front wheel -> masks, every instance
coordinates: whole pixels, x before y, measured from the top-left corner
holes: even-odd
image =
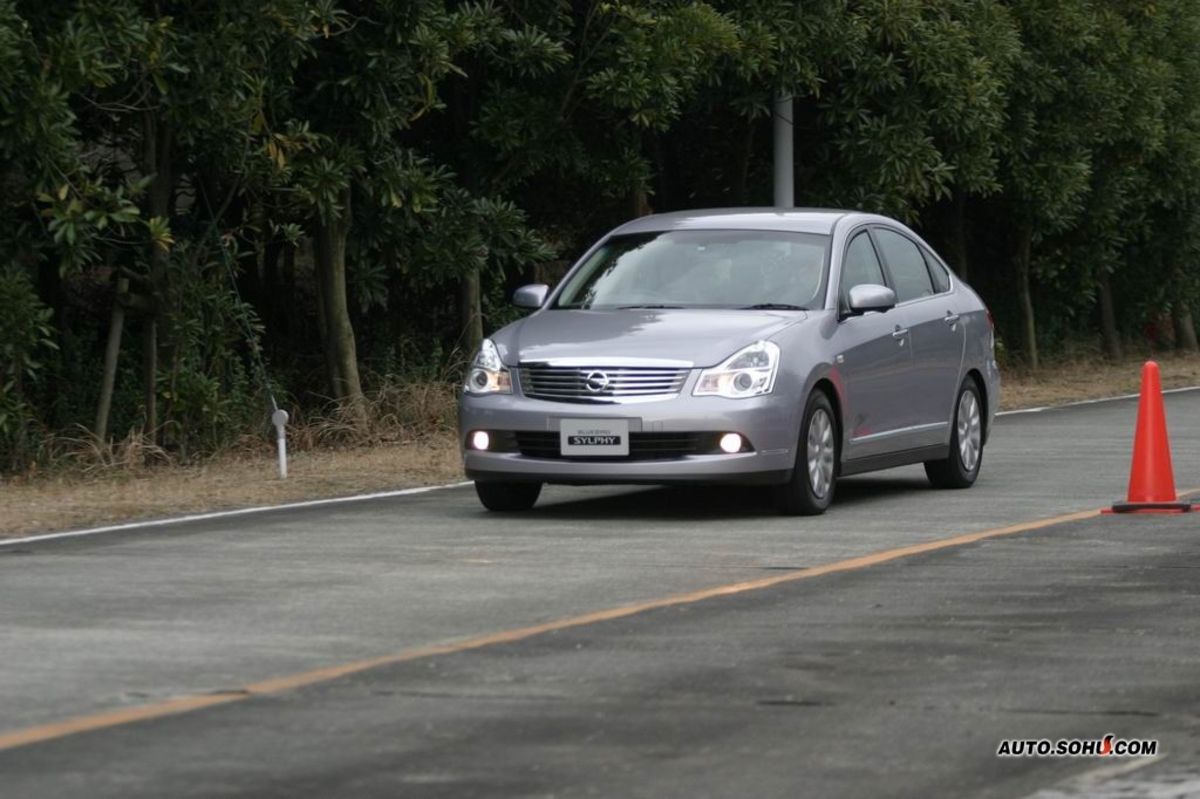
[[[795,467],[790,481],[775,489],[776,508],[783,515],[818,515],[824,513],[832,501],[835,488],[838,432],[832,407],[826,394],[818,390],[809,397],[802,420]]]
[[[978,386],[974,379],[967,377],[960,388],[956,404],[955,417],[947,459],[925,462],[924,467],[928,478],[934,487],[959,489],[971,487],[975,482],[981,468],[983,451],[982,428],[982,407]]]
[[[505,512],[529,510],[533,507],[539,496],[542,486],[541,482],[511,482],[475,481],[475,488],[480,501],[487,510]]]

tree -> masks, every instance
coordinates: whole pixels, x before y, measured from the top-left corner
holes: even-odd
[[[1200,253],[1200,62],[1193,46],[1200,34],[1200,4],[1194,0],[1175,0],[1152,7],[1141,18],[1152,38],[1151,53],[1163,61],[1167,86],[1162,91],[1162,143],[1142,164],[1140,183],[1131,194],[1129,204],[1137,210],[1121,267],[1131,266],[1118,275],[1127,296],[1141,299],[1142,306],[1159,310],[1168,307],[1174,312],[1179,346],[1194,353],[1198,349],[1191,307],[1200,296],[1200,275],[1195,267]]]
[[[1107,76],[1102,67],[1101,53],[1105,45],[1093,5],[1087,0],[1015,0],[1009,7],[1021,31],[1022,53],[1015,63],[1001,154],[1001,182],[1011,226],[1012,270],[1021,321],[1022,351],[1029,366],[1036,369],[1039,364],[1037,330],[1032,287],[1036,263],[1036,246],[1047,236],[1068,230],[1080,216],[1089,191],[1093,168],[1093,126],[1104,111],[1102,101],[1090,92],[1101,87]]]
[[[548,237],[574,245],[595,234],[597,226],[647,212],[655,187],[651,178],[659,139],[676,123],[701,91],[715,86],[726,59],[741,47],[736,24],[708,4],[675,2],[549,4],[537,2],[507,3],[503,24],[490,34],[465,66],[466,75],[456,80],[446,146],[438,150],[438,157],[455,168],[468,190],[519,204]],[[474,275],[467,274],[464,319],[478,318]],[[469,340],[475,345],[481,330],[476,326]]]

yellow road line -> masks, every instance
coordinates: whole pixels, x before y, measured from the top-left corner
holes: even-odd
[[[745,593],[830,574],[854,571],[909,557],[1100,516],[1100,509],[1066,514],[998,528],[885,550],[754,580],[723,585],[569,617],[540,624],[470,637],[453,642],[417,647],[388,655],[320,668],[252,683],[229,692],[181,697],[118,710],[85,715],[0,734],[0,751],[52,740],[79,733],[104,729],[184,713],[327,682],[380,667],[519,641],[552,632],[580,627],[660,609]],[[1200,492],[1198,488],[1179,493],[1183,495]]]
[[[155,703],[90,715],[81,716],[15,731],[0,735],[0,750],[51,740],[79,733],[114,727],[176,714],[184,713],[238,700],[244,697],[234,693],[224,694],[186,696]]]

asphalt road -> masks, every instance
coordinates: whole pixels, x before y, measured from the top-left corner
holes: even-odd
[[[844,481],[833,509],[821,519],[777,518],[761,491],[551,488],[531,514],[486,515],[467,489],[0,548],[0,736],[84,717],[99,728],[0,750],[0,796],[530,796],[931,796],[1186,795],[1200,793],[1200,517],[1091,518],[792,581],[794,571],[872,553],[1106,505],[1123,493],[1135,403],[1115,402],[999,419],[978,486],[962,493],[930,490],[918,466]],[[1160,739],[1158,760],[995,758],[1001,738],[1098,737],[1107,733]],[[697,590],[773,577],[786,578],[776,585],[509,640],[495,635],[456,653],[453,642]],[[1167,398],[1179,488],[1200,487],[1200,392]],[[261,681],[396,653],[412,658],[261,695]],[[182,695],[213,706],[131,724],[111,722]]]

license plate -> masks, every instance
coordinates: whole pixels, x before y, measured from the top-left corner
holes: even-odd
[[[561,452],[564,457],[579,456],[627,456],[629,452],[629,420],[566,419],[560,422],[560,444]]]

